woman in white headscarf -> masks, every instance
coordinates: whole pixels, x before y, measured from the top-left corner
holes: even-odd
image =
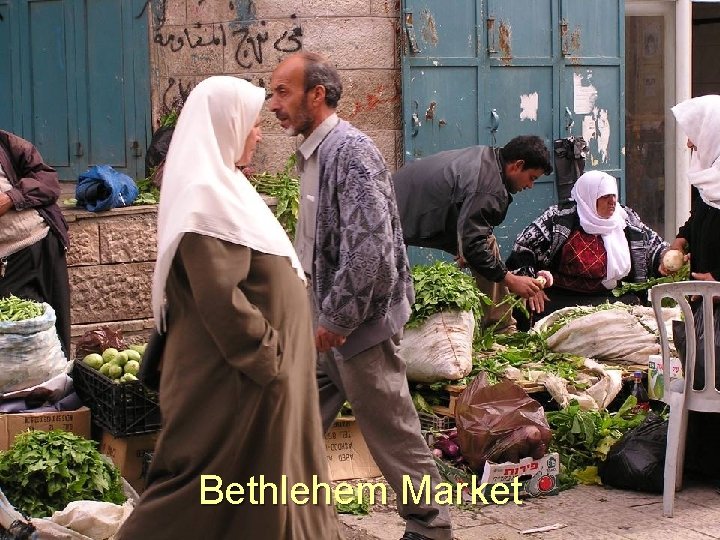
[[[692,208],[690,217],[680,229],[670,248],[692,252],[690,259],[691,272],[693,279],[715,281],[720,280],[720,95],[707,95],[686,100],[672,108],[674,114],[679,126],[688,138],[688,146],[692,152],[688,175],[689,182],[693,188]]]
[[[524,275],[537,276],[539,271],[549,271],[553,278],[553,284],[528,300],[528,308],[537,315],[543,315],[564,307],[578,305],[593,305],[618,300],[628,303],[639,303],[644,300],[633,294],[615,298],[611,292],[621,281],[640,282],[659,275],[662,255],[668,246],[660,236],[644,224],[633,210],[618,203],[617,180],[603,171],[588,171],[579,177],[571,192],[572,201],[560,206],[556,205],[549,208],[519,234],[507,263],[508,269]],[[521,321],[519,327],[526,327],[528,321]]]
[[[158,218],[158,252],[152,292],[156,326],[167,329],[167,341],[161,364],[160,399],[163,423],[148,476],[148,488],[117,537],[124,540],[198,538],[331,539],[341,538],[333,504],[297,504],[282,498],[282,486],[329,481],[315,379],[315,350],[303,274],[291,243],[270,210],[238,168],[248,164],[260,137],[259,114],[265,98],[265,91],[239,78],[220,76],[203,80],[190,94],[181,113],[166,161]]]

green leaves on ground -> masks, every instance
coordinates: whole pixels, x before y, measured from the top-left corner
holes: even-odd
[[[438,261],[431,265],[417,265],[412,268],[412,275],[415,291],[415,298],[410,319],[406,326],[411,328],[419,325],[430,316],[440,311],[447,310],[473,311],[477,322],[482,314],[482,306],[491,304],[491,300],[477,289],[474,279],[453,264],[446,262]]]
[[[96,447],[96,443],[67,432],[57,430],[48,432],[42,431],[31,431],[18,435],[10,449],[0,454],[0,484],[4,493],[16,509],[26,515],[34,517],[49,516],[55,511],[64,509],[68,503],[78,500],[93,500],[122,504],[125,500],[119,471],[100,454]]]
[[[574,400],[566,409],[545,413],[552,432],[550,451],[558,451],[563,468],[560,478],[560,485],[566,488],[579,483],[600,483],[597,474],[597,463],[605,459],[610,448],[617,441],[628,431],[640,425],[646,417],[646,413],[633,411],[638,402],[634,396],[629,396],[617,412],[611,413],[606,410],[594,411],[581,410],[579,404]]]
[[[277,202],[275,212],[276,216],[292,241],[294,239],[299,210],[299,181],[295,173],[296,157],[293,153],[287,161],[283,170],[274,174],[266,172],[247,175],[248,179],[259,193],[276,198]]]
[[[358,491],[360,500],[359,501],[357,496],[348,502],[340,502],[336,500],[335,507],[338,514],[366,515],[369,513],[370,499],[369,494],[366,494],[365,490]]]

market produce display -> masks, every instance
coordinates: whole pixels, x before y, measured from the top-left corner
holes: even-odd
[[[115,348],[107,348],[101,354],[97,353],[91,353],[85,356],[82,360],[83,363],[99,372],[117,383],[122,383],[136,381],[146,344],[141,345],[131,345],[128,349],[121,351]]]
[[[8,296],[0,299],[0,321],[18,321],[32,319],[41,316],[44,312],[43,304],[38,302],[17,297],[12,294]]]
[[[102,456],[96,447],[96,443],[70,433],[57,431],[31,431],[18,435],[8,451],[0,453],[0,484],[4,493],[15,508],[26,515],[34,517],[50,516],[55,511],[64,509],[69,502],[79,500],[94,500],[122,504],[125,500],[120,471]]]

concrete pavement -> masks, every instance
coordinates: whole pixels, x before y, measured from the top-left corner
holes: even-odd
[[[578,486],[554,496],[524,500],[524,505],[515,505],[451,508],[457,540],[512,540],[516,539],[553,540],[616,540],[623,539],[646,540],[699,540],[720,539],[720,493],[711,485],[689,484],[676,495],[674,518],[662,517],[662,496],[619,490],[597,486]],[[404,523],[395,512],[394,499],[389,498],[387,506],[375,505],[368,516],[341,515],[346,540],[399,540],[403,533]],[[564,525],[559,529],[540,533],[520,534],[528,529],[558,524]]]

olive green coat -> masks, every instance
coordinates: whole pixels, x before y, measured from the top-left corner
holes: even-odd
[[[265,489],[265,504],[251,504],[249,478],[277,485],[279,499],[284,474],[289,487],[298,482],[312,486],[314,474],[324,483],[328,478],[315,375],[315,351],[306,289],[287,259],[209,237],[187,232],[180,243],[166,285],[170,316],[167,345],[163,359],[160,392],[163,426],[149,473],[149,486],[118,536],[121,540],[246,539],[279,540],[335,540],[341,537],[333,505],[272,502],[272,488]],[[223,497],[228,484],[234,482],[244,486],[244,502],[201,505],[201,474],[221,477]],[[216,490],[206,491],[207,500],[220,498]],[[217,480],[209,480],[205,485],[216,488]],[[255,487],[255,501],[259,500],[261,491]]]

